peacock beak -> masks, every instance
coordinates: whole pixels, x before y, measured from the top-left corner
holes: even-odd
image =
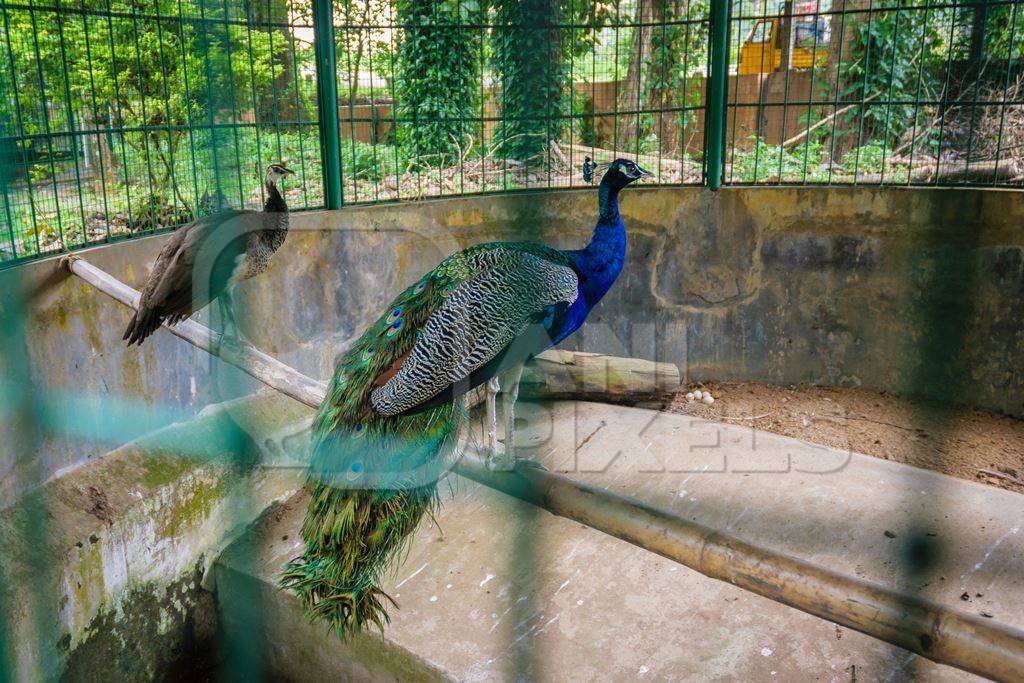
[[[638,173],[635,175],[631,175],[632,178],[636,180],[641,180],[639,179],[654,177],[655,174],[639,166],[637,163],[635,167]]]

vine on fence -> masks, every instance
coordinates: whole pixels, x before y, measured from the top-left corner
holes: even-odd
[[[562,8],[559,0],[500,0],[498,6],[498,23],[494,36],[495,68],[500,73],[501,87],[500,103],[502,116],[495,132],[498,150],[504,156],[526,162],[542,161],[548,151],[550,142],[561,137],[571,106],[564,38],[559,27],[562,22]]]
[[[406,155],[418,166],[445,166],[457,162],[471,141],[482,134],[474,120],[480,118],[480,69],[481,31],[466,26],[481,23],[483,16],[481,5],[476,0],[397,0],[396,5],[398,21],[405,29],[399,47],[396,79],[398,100],[398,140]]]

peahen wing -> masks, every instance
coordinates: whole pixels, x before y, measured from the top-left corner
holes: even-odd
[[[248,232],[259,225],[251,222],[258,219],[256,212],[234,210],[200,218],[179,229],[165,247],[158,258],[158,262],[143,294],[142,302],[144,306],[161,310],[166,315],[199,309],[220,294],[230,277],[238,256],[244,252]],[[206,255],[202,249],[217,231],[227,231],[231,235],[223,235],[223,247]],[[197,277],[209,277],[207,295],[200,300],[195,300],[194,284]],[[197,269],[197,258],[202,261]]]
[[[525,251],[504,247],[470,255],[477,262],[469,264],[475,274],[453,287],[423,326],[417,340],[395,374],[384,384],[372,392],[370,399],[375,412],[385,416],[413,412],[438,394],[460,395],[485,379],[473,376],[475,372],[505,352],[530,326],[552,308],[572,304],[578,294],[578,276],[571,267]],[[547,345],[539,341],[531,341],[530,346]]]

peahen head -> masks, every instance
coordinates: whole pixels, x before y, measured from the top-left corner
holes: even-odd
[[[294,174],[294,171],[287,168],[282,164],[271,164],[266,168],[265,185],[276,187],[279,181],[286,176]]]

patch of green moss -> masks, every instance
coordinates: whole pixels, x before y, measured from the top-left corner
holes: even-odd
[[[210,645],[195,638],[196,607],[201,600],[202,561],[194,569],[170,585],[163,588],[150,582],[131,587],[117,607],[103,610],[90,624],[85,638],[70,654],[61,677],[61,681],[171,680],[173,671],[191,670],[193,662],[206,660]]]
[[[190,469],[194,467],[195,462],[187,458],[169,453],[155,453],[150,457],[145,458],[142,464],[145,470],[140,482],[151,489],[169,484],[176,481]]]
[[[169,518],[160,534],[165,537],[174,537],[186,530],[194,527],[208,516],[216,503],[222,499],[227,493],[232,479],[231,475],[226,474],[217,479],[215,483],[211,483],[201,480],[197,480],[195,487],[188,496],[179,506],[169,511]]]
[[[100,599],[104,593],[104,576],[101,546],[98,540],[94,541],[90,539],[81,542],[81,547],[77,549],[78,554],[77,571],[75,576],[71,577],[69,589],[74,601],[85,613],[89,613],[89,607],[95,599]]]

